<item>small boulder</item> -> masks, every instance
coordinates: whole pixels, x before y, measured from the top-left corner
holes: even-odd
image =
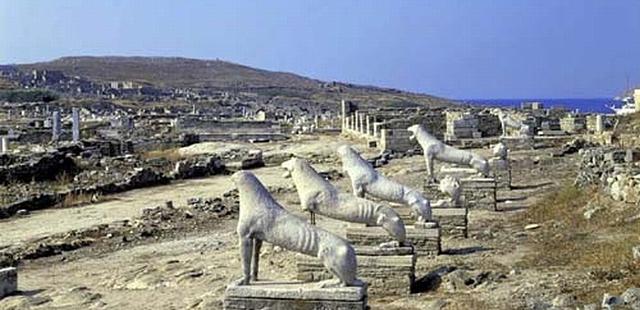
[[[555,307],[561,308],[570,307],[575,307],[577,302],[577,298],[575,295],[569,294],[562,294],[557,296],[553,299],[552,304]]]
[[[524,227],[525,230],[534,230],[539,228],[542,226],[539,224],[529,224]]]
[[[12,294],[17,291],[18,280],[17,269],[13,267],[6,268],[0,269],[0,300],[4,297]]]
[[[30,212],[28,210],[24,209],[21,209],[16,212],[16,215],[21,216],[25,216],[29,215]]]
[[[606,293],[605,293],[603,297],[602,304],[601,303],[602,308],[607,309],[613,309],[614,307],[619,305],[623,303],[622,299],[620,297]]]
[[[624,304],[630,306],[630,308],[635,309],[640,309],[640,288],[634,287],[636,288],[630,288],[625,291],[621,296],[622,301],[623,300]]]
[[[634,259],[636,260],[640,260],[640,245],[639,245],[632,248],[632,254]]]

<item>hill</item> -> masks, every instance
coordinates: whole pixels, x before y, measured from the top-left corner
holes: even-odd
[[[363,86],[337,82],[325,82],[290,73],[269,71],[220,60],[205,60],[171,57],[130,57],[112,56],[104,57],[83,56],[79,57],[65,57],[47,62],[15,65],[22,71],[28,72],[32,70],[58,70],[69,76],[78,76],[98,82],[121,81],[133,81],[158,87],[231,90],[236,91],[250,90],[269,97],[293,97],[297,99],[327,102],[337,102],[341,99],[357,101],[367,106],[424,106],[435,107],[453,104],[448,100],[432,96],[370,86]]]

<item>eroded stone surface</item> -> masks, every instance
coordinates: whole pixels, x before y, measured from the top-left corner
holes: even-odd
[[[6,268],[0,269],[0,299],[17,291],[18,280],[17,275],[17,269],[13,267]]]

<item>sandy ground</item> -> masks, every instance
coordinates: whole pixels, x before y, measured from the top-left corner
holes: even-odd
[[[0,309],[219,309],[226,284],[239,276],[239,257],[235,232],[236,220],[225,219],[210,232],[180,236],[175,239],[159,241],[111,252],[82,252],[70,259],[61,256],[27,262],[19,267],[21,294],[0,300]],[[507,280],[490,283],[480,289],[459,292],[454,295],[429,289],[426,284],[423,292],[406,296],[379,297],[370,295],[370,304],[373,309],[423,309],[443,301],[449,309],[492,308],[510,308],[505,302],[518,289],[525,289],[529,277],[547,277],[538,271],[513,272],[516,262],[527,253],[528,249],[516,240],[523,228],[510,225],[509,218],[534,201],[551,185],[537,186],[547,181],[558,183],[563,180],[549,176],[546,180],[542,177],[521,179],[515,182],[527,181],[529,186],[502,196],[527,198],[513,203],[501,203],[502,212],[472,211],[470,217],[471,234],[478,238],[442,240],[445,253],[433,259],[419,259],[416,277],[420,280],[428,279],[434,271],[444,266],[465,267],[510,275]],[[8,244],[44,235],[137,216],[141,209],[173,200],[177,204],[184,204],[187,198],[201,196],[207,197],[219,195],[232,187],[227,176],[215,176],[210,178],[185,181],[165,186],[138,190],[114,196],[110,201],[77,208],[48,210],[34,213],[28,217],[11,219],[0,223],[0,244]],[[261,270],[264,279],[294,279],[296,254],[275,249],[268,245],[263,248]],[[417,156],[393,161],[379,170],[405,184],[421,188],[424,173],[422,157]],[[346,142],[332,137],[268,147],[304,154],[322,153],[329,154],[337,145]],[[282,171],[277,167],[267,167],[254,171],[267,186],[290,186],[290,181],[281,177]],[[319,217],[318,225],[340,234],[346,224]],[[275,197],[292,211],[304,216],[294,204],[295,193]],[[344,178],[335,183],[344,191],[349,189],[348,179]],[[319,169],[339,168],[337,162]]]

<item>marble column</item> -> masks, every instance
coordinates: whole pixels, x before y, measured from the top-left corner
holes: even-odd
[[[52,140],[57,142],[60,138],[62,130],[60,112],[58,111],[54,111],[52,115]]]
[[[79,109],[77,108],[72,108],[72,138],[74,143],[76,143],[80,141],[80,120]]]

